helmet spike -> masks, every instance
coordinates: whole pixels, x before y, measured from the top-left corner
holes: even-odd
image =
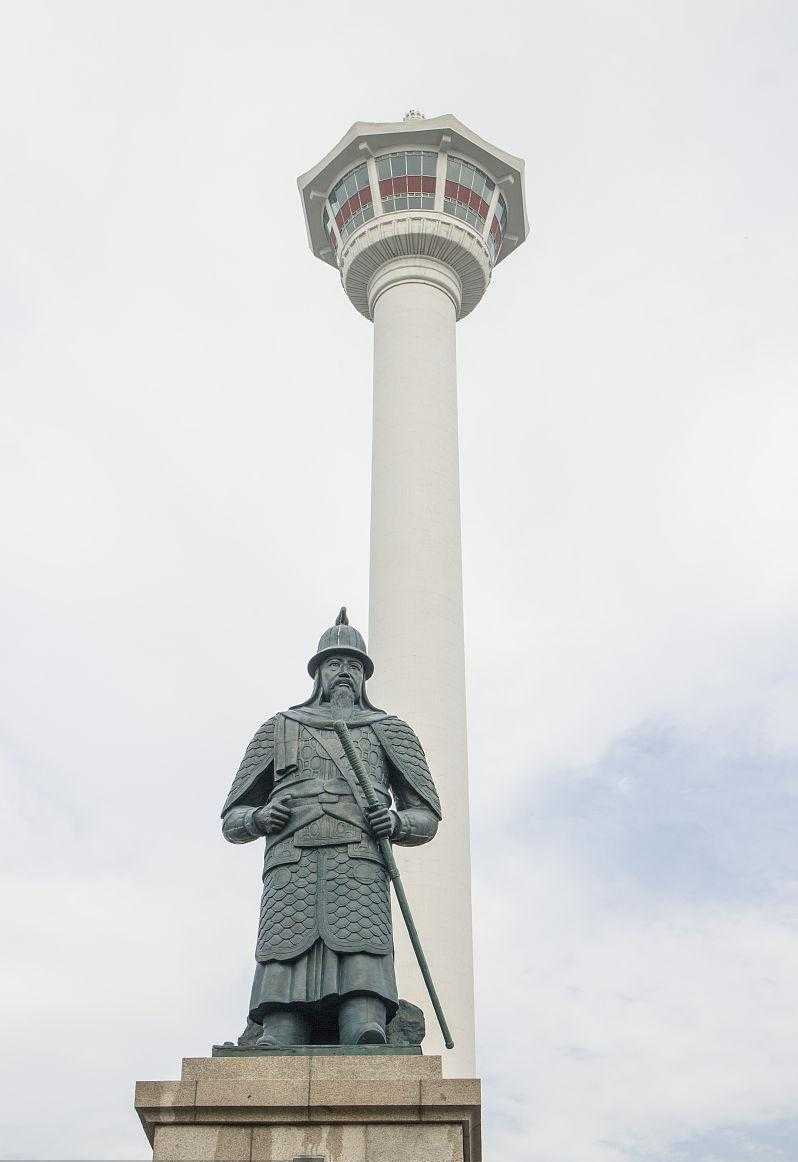
[[[349,625],[346,607],[342,606],[338,615],[335,622],[335,625]]]

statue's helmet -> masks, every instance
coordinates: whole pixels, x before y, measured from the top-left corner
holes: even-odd
[[[311,677],[315,678],[321,662],[327,657],[334,654],[348,654],[359,658],[363,665],[365,679],[370,678],[374,670],[374,665],[366,650],[364,638],[358,630],[349,624],[346,609],[342,606],[334,625],[325,631],[320,638],[317,651],[308,663],[308,671]]]

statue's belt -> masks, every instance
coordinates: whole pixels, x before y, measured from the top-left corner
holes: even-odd
[[[271,849],[282,841],[286,840],[299,846],[312,846],[317,844],[359,842],[363,837],[371,834],[364,814],[351,796],[330,796],[333,802],[323,801],[322,796],[312,796],[307,798],[291,798],[291,814],[286,827],[274,836],[267,837],[266,844],[267,857]],[[339,831],[323,820],[335,821],[343,825]]]
[[[288,824],[281,832],[267,838],[264,854],[264,874],[279,864],[298,862],[305,849],[339,845],[347,845],[350,857],[367,859],[382,863],[382,856],[362,814],[352,800],[328,806],[324,806],[308,802],[294,809]]]
[[[297,789],[289,788],[280,788],[280,793],[274,793],[268,802],[274,803],[285,799],[293,810],[305,809],[316,804],[323,806],[333,805],[338,803],[342,805],[352,805],[355,801],[354,797],[348,789],[343,791],[337,787],[319,782],[316,786],[310,788],[303,786]],[[389,806],[391,801],[389,793],[383,788],[379,787],[374,789],[382,805]]]
[[[326,814],[301,828],[293,834],[293,844],[298,847],[311,847],[355,843],[359,843],[364,835],[362,828],[353,823],[330,816]]]

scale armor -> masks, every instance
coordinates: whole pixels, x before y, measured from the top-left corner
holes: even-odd
[[[382,857],[348,783],[312,733],[303,726],[300,731],[297,769],[277,780],[271,795],[274,800],[291,795],[292,814],[288,829],[266,840],[260,922],[256,952],[258,961],[294,959],[309,949],[320,937],[333,952],[383,955],[393,950],[388,879]],[[382,804],[391,804],[386,755],[370,726],[352,727],[350,731]]]

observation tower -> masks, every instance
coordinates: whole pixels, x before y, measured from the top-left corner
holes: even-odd
[[[475,308],[490,283],[493,270],[523,242],[528,232],[523,185],[524,162],[486,142],[450,114],[430,119],[411,111],[401,123],[355,123],[328,155],[298,179],[310,246],[316,256],[339,271],[342,286],[357,311],[374,323],[374,352],[369,651],[376,665],[369,696],[410,722],[423,741],[441,795],[445,820],[422,862],[397,855],[421,937],[447,1013],[456,1048],[444,1057],[448,1076],[474,1076],[474,1001],[456,373],[456,323]],[[399,994],[426,1009],[429,1051],[436,1053],[443,1047],[417,966],[401,922],[394,925]]]

